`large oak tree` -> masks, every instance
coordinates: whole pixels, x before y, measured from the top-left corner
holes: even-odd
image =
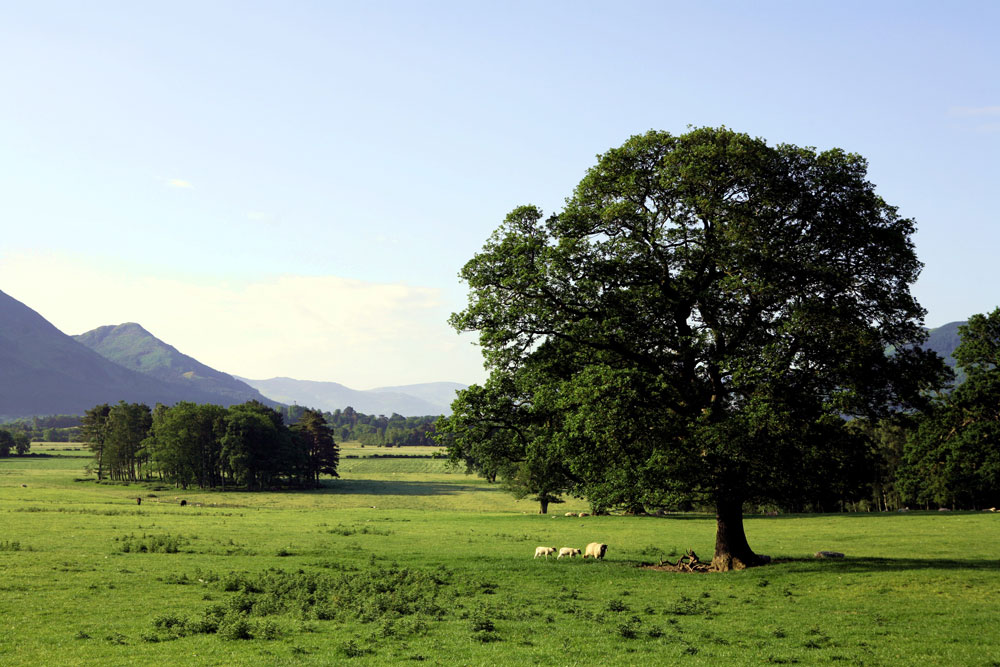
[[[940,359],[912,345],[921,340],[923,311],[909,291],[921,268],[910,239],[915,225],[876,194],[862,157],[836,149],[822,152],[790,145],[776,145],[722,128],[699,128],[679,136],[657,131],[638,136],[600,156],[558,214],[547,218],[533,206],[517,207],[460,274],[470,287],[468,307],[451,317],[457,330],[478,332],[492,390],[469,389],[455,402],[453,424],[465,423],[467,435],[504,429],[504,421],[531,426],[535,444],[542,443],[563,463],[573,491],[605,505],[629,507],[683,497],[713,504],[718,512],[714,568],[724,570],[758,564],[743,531],[742,509],[745,502],[802,497],[848,476],[868,450],[861,438],[843,425],[845,415],[876,416],[915,404],[923,390],[940,382]],[[459,427],[450,434],[454,449],[470,444]],[[516,443],[495,436],[493,443]]]

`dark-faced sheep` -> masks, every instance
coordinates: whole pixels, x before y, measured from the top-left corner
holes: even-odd
[[[142,501],[141,497],[137,497],[136,500],[137,505],[141,505]]]
[[[549,555],[556,553],[556,549],[552,547],[538,546],[535,551],[534,558],[541,556],[543,556],[547,559]]]
[[[608,545],[606,544],[594,542],[587,545],[583,558],[585,559],[589,556],[598,559],[603,559],[605,555]]]
[[[187,501],[185,500],[181,500],[180,503],[181,506],[185,506],[187,505]]]

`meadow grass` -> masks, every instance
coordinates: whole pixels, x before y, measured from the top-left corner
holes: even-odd
[[[690,664],[1000,664],[1000,560],[1000,515],[984,513],[931,513],[747,517],[746,529],[753,548],[776,559],[772,566],[724,574],[682,575],[641,568],[692,549],[708,558],[714,541],[714,518],[696,513],[661,517],[564,517],[564,512],[588,509],[579,499],[555,506],[556,514],[538,515],[536,502],[516,501],[495,486],[449,469],[441,459],[344,459],[339,480],[329,480],[317,491],[263,493],[186,491],[157,485],[97,485],[85,471],[87,454],[70,446],[31,447],[44,456],[0,459],[0,665],[67,664],[359,664]],[[593,540],[610,544],[604,562],[531,558],[537,545],[582,547]],[[815,560],[811,554],[823,549],[846,552],[844,560]]]

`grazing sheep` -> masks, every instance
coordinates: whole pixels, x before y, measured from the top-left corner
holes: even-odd
[[[582,512],[578,514],[579,518],[580,516],[581,518],[590,516],[590,514],[585,512]]]
[[[590,556],[596,559],[603,559],[605,555],[608,545],[606,544],[594,542],[587,545],[583,558],[585,559]]]
[[[547,559],[550,554],[554,554],[556,551],[556,549],[552,547],[538,546],[535,551],[534,558],[541,556],[543,556]]]
[[[566,512],[564,516],[569,517],[574,517],[578,515],[574,512]]]
[[[141,505],[142,500],[141,497],[137,497],[136,500],[137,505]]]
[[[185,506],[187,505],[187,501],[185,500],[181,500],[180,503],[181,506]]]
[[[557,559],[567,556],[571,558],[582,553],[580,549],[566,547],[562,547],[559,551]]]

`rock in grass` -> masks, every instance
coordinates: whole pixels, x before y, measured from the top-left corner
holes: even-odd
[[[815,558],[825,559],[836,558],[844,558],[844,554],[839,552],[831,551],[819,551],[814,554]]]

